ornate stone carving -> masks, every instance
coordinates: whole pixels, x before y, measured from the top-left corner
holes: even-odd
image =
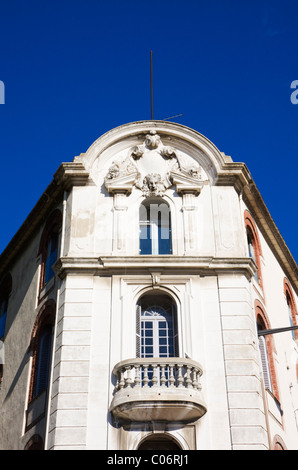
[[[196,167],[191,167],[188,171],[189,175],[193,178],[197,178],[200,179],[202,178],[201,169],[202,168]]]
[[[176,158],[177,158],[176,152],[172,147],[168,146],[166,147],[162,147],[160,152],[163,157],[171,159]]]
[[[116,163],[114,161],[108,171],[107,176],[106,174],[106,179],[109,180],[113,179],[120,175],[120,165]]]
[[[141,146],[137,146],[133,147],[131,155],[135,161],[136,160],[137,160],[143,156],[144,152],[144,148]]]
[[[161,175],[159,174],[149,174],[144,177],[142,189],[143,193],[146,197],[151,196],[163,196],[165,189],[166,191],[166,186],[162,180]]]
[[[134,186],[141,190],[146,197],[153,196],[163,196],[166,190],[175,184],[179,193],[186,185],[190,191],[200,186],[198,194],[202,185],[202,179],[201,168],[188,156],[184,157],[172,147],[163,145],[160,137],[154,129],[146,134],[143,144],[132,147],[128,153],[127,157],[120,161],[114,161],[107,172],[105,179],[105,185],[109,192],[116,192],[122,189],[126,191],[131,192]]]
[[[146,135],[145,144],[150,150],[157,148],[161,142],[160,137],[156,132],[157,131],[152,130],[149,134]]]

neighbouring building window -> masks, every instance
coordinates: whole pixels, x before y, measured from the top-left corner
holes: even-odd
[[[61,212],[57,209],[52,213],[47,222],[44,228],[41,238],[40,242],[39,253],[41,256],[41,271],[40,288],[44,287],[53,276],[54,276],[53,265],[57,259],[58,254],[59,240],[59,235],[61,227],[62,221],[62,217]]]
[[[154,199],[149,198],[141,204],[139,213],[140,233],[140,244],[139,251],[141,255],[161,255],[172,254],[171,220],[170,208],[167,203],[162,200]]]

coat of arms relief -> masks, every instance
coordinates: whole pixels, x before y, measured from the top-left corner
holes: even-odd
[[[105,185],[109,192],[125,191],[130,192],[134,186],[142,191],[143,195],[147,197],[154,196],[163,196],[168,188],[175,184],[177,189],[188,186],[199,192],[203,182],[202,168],[191,158],[183,156],[171,146],[164,146],[159,135],[153,130],[146,135],[143,144],[132,147],[129,151],[128,156],[121,161],[114,160],[105,177]]]

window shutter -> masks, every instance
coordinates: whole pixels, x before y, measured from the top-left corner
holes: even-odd
[[[270,374],[268,357],[267,352],[266,341],[264,337],[260,335],[259,340],[259,347],[261,359],[263,373],[264,383],[266,389],[272,390]]]
[[[136,357],[141,357],[141,345],[140,328],[140,323],[141,311],[141,307],[142,306],[138,305],[136,307]]]

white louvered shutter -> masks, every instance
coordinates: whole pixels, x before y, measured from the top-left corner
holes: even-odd
[[[264,383],[266,389],[272,390],[270,374],[269,363],[266,344],[266,340],[265,340],[264,336],[260,336],[259,339],[259,345],[261,360],[263,373]]]
[[[140,329],[141,307],[142,306],[138,305],[136,307],[136,357],[141,357],[141,344]]]

